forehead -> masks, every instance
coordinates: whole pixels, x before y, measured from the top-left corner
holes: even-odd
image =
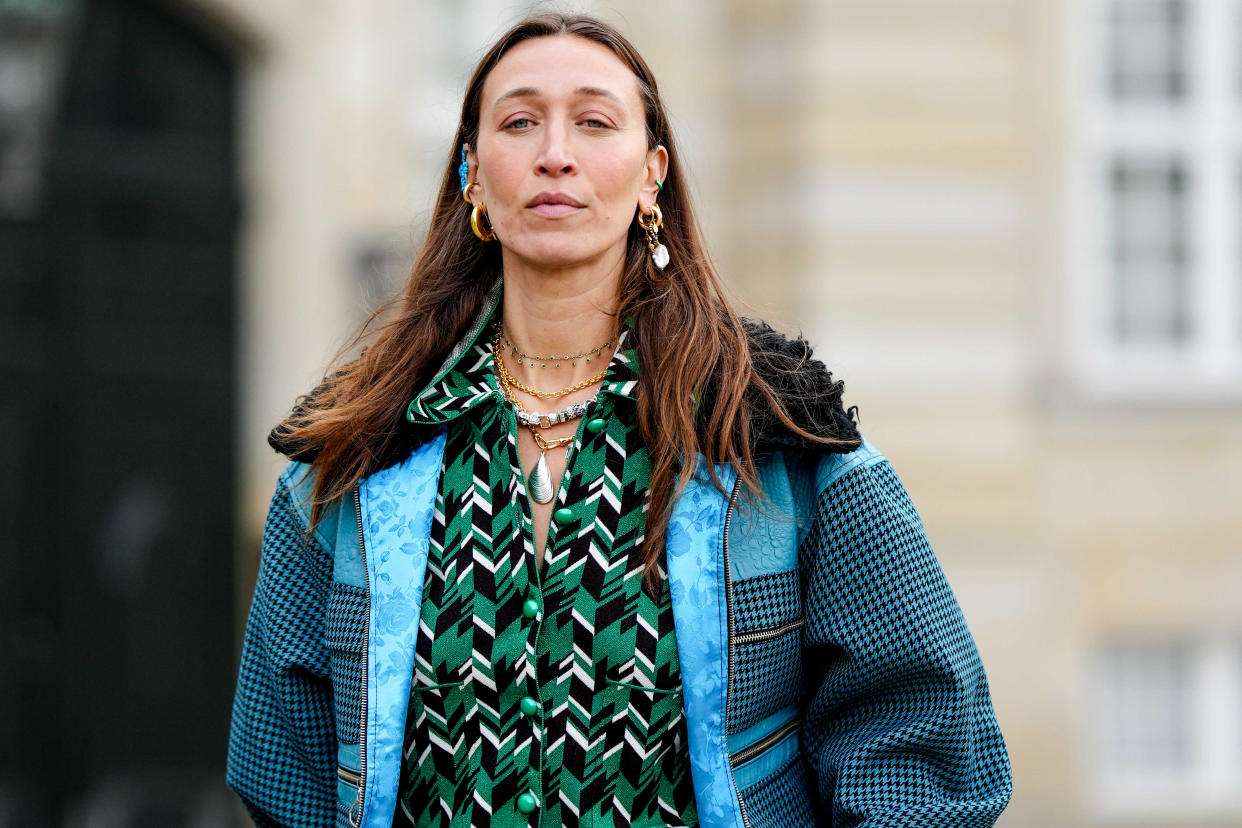
[[[530,87],[539,90],[540,94],[549,98],[569,97],[579,87],[598,87],[611,92],[624,101],[627,107],[642,109],[636,76],[608,47],[585,38],[573,35],[554,35],[523,41],[510,49],[490,71],[484,82],[481,104],[484,112],[490,110],[500,96],[515,88]]]

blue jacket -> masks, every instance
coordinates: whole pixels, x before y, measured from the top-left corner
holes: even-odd
[[[759,456],[759,472],[770,505],[751,504],[728,463],[715,468],[728,496],[711,484],[701,454],[691,484],[675,499],[666,551],[697,811],[702,828],[760,828],[764,826],[992,826],[1013,792],[1008,754],[992,708],[986,675],[963,614],[927,539],[916,510],[887,458],[861,434],[858,448],[841,454],[776,449]],[[267,515],[260,570],[246,630],[232,720],[227,777],[259,826],[391,826],[396,799],[431,521],[445,444],[443,426],[398,461],[363,478],[351,498],[328,507],[310,545],[304,539],[314,467],[292,459],[280,477]],[[337,727],[344,720],[360,722],[360,729]]]

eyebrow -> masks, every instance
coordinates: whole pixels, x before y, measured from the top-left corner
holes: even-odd
[[[623,107],[624,103],[617,95],[603,88],[590,86],[582,86],[573,91],[574,95],[595,97],[608,99]],[[494,104],[494,108],[508,100],[516,98],[537,96],[541,94],[539,89],[527,86],[513,89],[501,95]]]

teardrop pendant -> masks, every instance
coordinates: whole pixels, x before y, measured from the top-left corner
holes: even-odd
[[[528,489],[533,499],[540,504],[546,504],[553,499],[554,493],[550,474],[545,455],[542,451],[540,457],[530,474],[528,480]]]

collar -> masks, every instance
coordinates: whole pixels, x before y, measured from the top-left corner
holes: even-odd
[[[769,383],[791,417],[804,431],[845,441],[829,448],[790,432],[756,393],[751,431],[756,453],[779,450],[815,453],[847,453],[862,444],[857,425],[857,406],[843,406],[844,381],[834,378],[822,361],[815,358],[808,342],[800,336],[791,339],[761,320],[743,319],[755,368]],[[415,422],[436,424],[444,422],[486,399],[502,400],[489,363],[464,356],[478,343],[487,348],[488,339],[478,340],[499,305],[501,285],[498,276],[467,334],[456,343],[433,380],[410,403]],[[625,338],[611,360],[602,392],[635,401],[637,395],[639,362],[632,318],[624,319]],[[370,466],[372,472],[400,462],[434,433],[434,428],[412,427],[412,421],[393,431]],[[285,422],[277,425],[268,436],[269,446],[293,460],[312,463],[320,452],[317,446],[304,447],[287,440],[285,423],[299,419],[323,390],[320,384],[296,404]],[[710,384],[704,391],[703,413],[713,411],[714,390]],[[703,424],[701,433],[706,436],[708,426]]]
[[[455,344],[433,380],[414,396],[406,408],[406,419],[410,424],[435,425],[447,422],[484,402],[501,402],[504,398],[496,376],[491,341],[498,323],[503,294],[502,280],[499,276],[467,331]],[[633,317],[627,316],[620,327],[617,344],[609,362],[600,393],[636,401],[640,367]]]

